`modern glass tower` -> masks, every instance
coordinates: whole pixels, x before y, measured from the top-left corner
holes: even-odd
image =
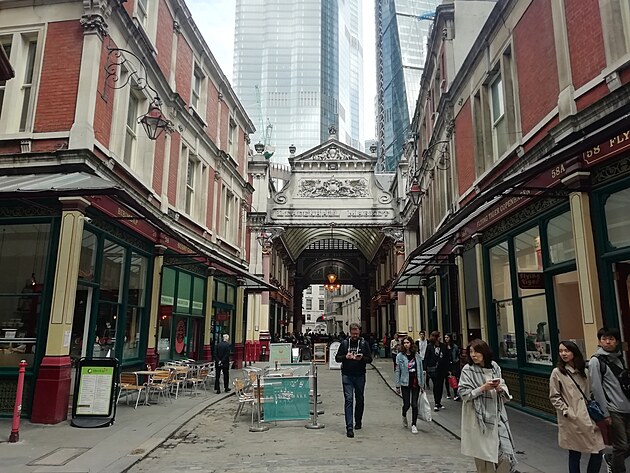
[[[359,148],[362,135],[362,66],[363,60],[361,16],[361,0],[236,0],[234,63],[234,89],[257,128],[254,142],[267,140],[267,145],[275,147],[274,162],[287,163],[288,147],[294,143],[298,154],[327,140],[330,125],[336,126],[339,140]]]
[[[422,72],[426,57],[427,42],[432,16],[441,0],[375,0],[376,20],[377,84],[377,125],[379,145],[379,171],[394,171],[398,162],[401,157],[418,96]]]

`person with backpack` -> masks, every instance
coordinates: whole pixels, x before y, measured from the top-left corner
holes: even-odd
[[[621,339],[619,330],[615,328],[608,328],[604,327],[598,331],[599,347],[590,360],[588,368],[593,396],[604,412],[605,422],[610,426],[610,430],[613,450],[612,454],[605,454],[604,457],[608,470],[614,473],[626,473],[625,458],[630,455],[630,399],[630,378],[626,369],[622,353],[619,347]]]
[[[362,427],[362,420],[364,409],[364,394],[366,378],[366,365],[372,362],[371,350],[367,341],[360,336],[361,326],[356,323],[351,323],[349,327],[350,331],[350,336],[342,342],[335,357],[336,363],[341,363],[342,382],[344,398],[344,409],[346,428],[346,433],[348,438],[354,438],[354,430],[360,430]],[[354,412],[354,429],[353,426],[353,401],[356,401]]]

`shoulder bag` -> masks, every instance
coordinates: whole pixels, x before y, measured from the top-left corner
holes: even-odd
[[[587,410],[590,417],[596,423],[604,420],[605,416],[604,412],[601,407],[596,400],[592,399],[588,399],[583,391],[575,380],[567,370],[567,374],[581,393],[586,404]]]

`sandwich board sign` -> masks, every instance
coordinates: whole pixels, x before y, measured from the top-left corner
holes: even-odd
[[[78,361],[75,380],[71,425],[75,427],[88,428],[106,427],[112,425],[115,419],[117,383],[119,366],[118,360],[114,358],[83,358]]]

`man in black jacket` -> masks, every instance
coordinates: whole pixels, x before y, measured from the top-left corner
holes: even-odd
[[[361,328],[356,322],[349,325],[350,331],[350,336],[342,342],[337,353],[335,358],[336,362],[342,364],[342,382],[344,397],[344,406],[347,437],[354,438],[354,429],[358,430],[362,428],[362,418],[364,410],[364,393],[366,378],[366,364],[371,363],[372,359],[371,353],[369,345],[360,335]],[[355,425],[353,430],[353,396],[356,401],[354,412]]]
[[[229,371],[231,346],[229,342],[230,338],[228,334],[223,334],[223,340],[216,345],[215,350],[215,392],[219,395],[221,393],[220,388],[220,374],[223,373],[224,383],[224,392],[230,392],[229,383]]]

